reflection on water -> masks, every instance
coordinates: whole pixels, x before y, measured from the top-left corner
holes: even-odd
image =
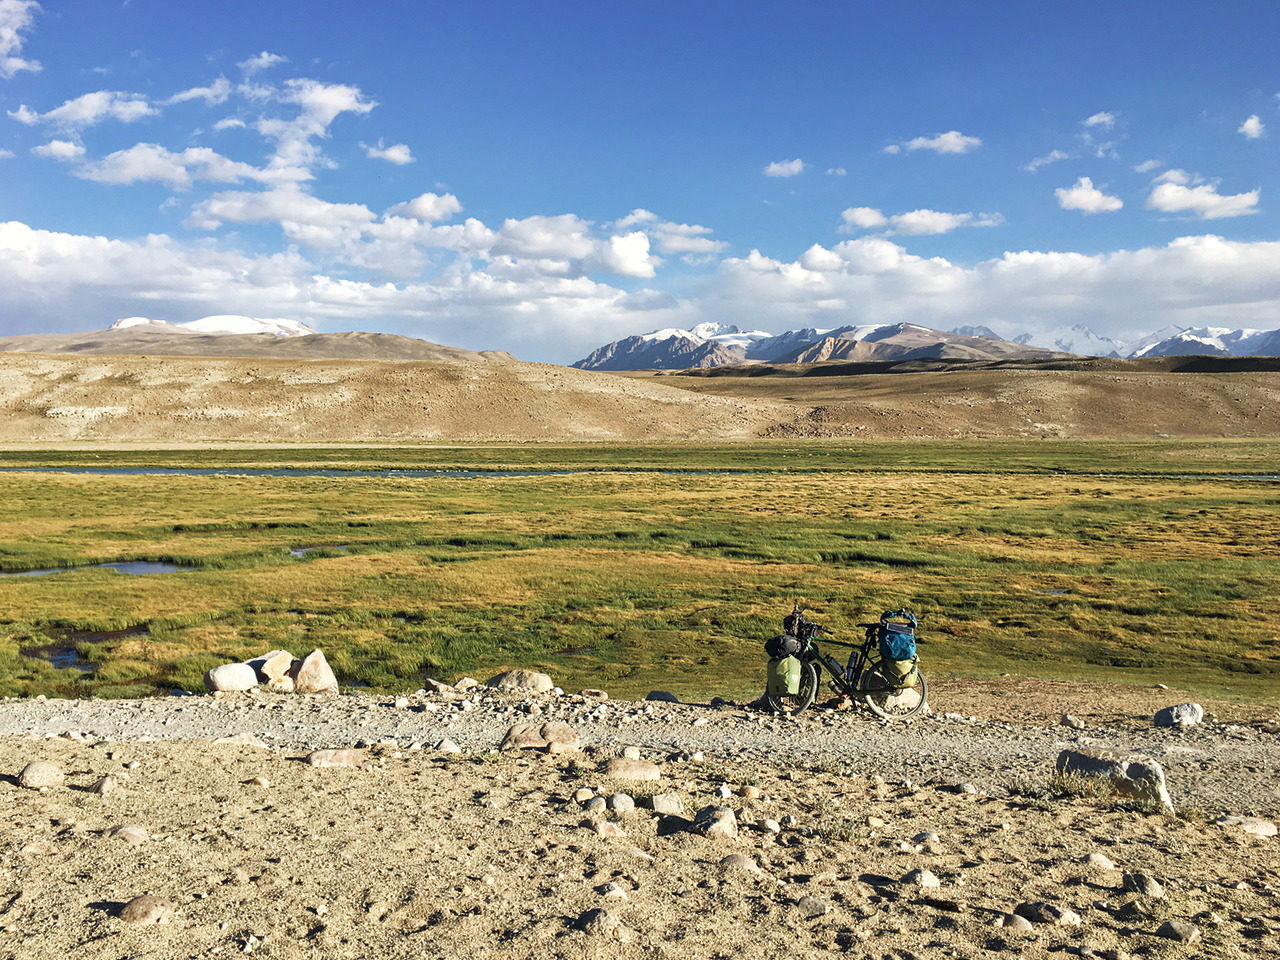
[[[146,561],[122,561],[71,567],[63,567],[22,571],[0,572],[0,578],[15,577],[39,577],[92,569],[112,569],[125,575],[142,575],[193,570],[193,567],[184,567],[173,563]]]

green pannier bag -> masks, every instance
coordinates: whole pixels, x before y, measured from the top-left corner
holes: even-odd
[[[916,686],[918,680],[917,667],[918,659],[898,660],[886,660],[881,661],[882,671],[889,682],[904,688]]]
[[[801,661],[796,657],[791,656],[783,658],[774,658],[769,661],[767,671],[767,691],[769,695],[776,696],[788,695],[793,696],[798,695],[801,677],[802,667]]]

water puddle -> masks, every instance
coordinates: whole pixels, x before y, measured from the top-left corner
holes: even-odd
[[[601,472],[593,470],[535,470],[525,471],[479,470],[395,469],[281,468],[242,467],[238,466],[203,468],[145,466],[129,467],[92,466],[86,467],[16,467],[0,467],[0,473],[45,473],[122,476],[267,477],[292,478],[378,478],[401,479],[444,478],[462,479],[522,477],[563,476]],[[689,471],[645,471],[649,472],[684,473]]]
[[[142,561],[122,561],[70,567],[61,567],[21,571],[12,571],[0,572],[0,578],[48,576],[85,570],[102,569],[111,569],[126,575],[143,575],[189,571],[197,568],[164,562]]]
[[[336,544],[332,545],[320,545],[302,546],[290,548],[289,552],[291,556],[301,559],[306,557],[313,552],[322,551],[340,551],[344,552],[350,549],[351,544]]]
[[[46,660],[53,666],[60,669],[73,668],[88,674],[93,672],[94,666],[91,662],[82,658],[77,648],[82,644],[89,643],[112,642],[147,636],[146,627],[133,627],[115,631],[65,631],[58,634],[57,642],[39,647],[22,650],[23,655]]]
[[[1065,595],[1069,594],[1069,591],[1065,589],[1034,589],[1029,592],[1042,595]]]

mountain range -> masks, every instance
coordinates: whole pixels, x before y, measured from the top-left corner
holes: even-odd
[[[1005,340],[987,326],[973,325],[942,331],[916,324],[856,325],[826,329],[806,328],[775,335],[759,330],[745,331],[734,325],[703,323],[690,329],[666,328],[608,343],[572,365],[577,368],[596,370],[684,369],[755,363],[787,364],[832,361],[870,361],[936,359],[995,360],[1049,358],[1073,355],[1122,358],[1197,355],[1232,356],[1280,356],[1280,330],[1168,327],[1128,344],[1100,335],[1081,324],[1032,335],[1024,333]]]

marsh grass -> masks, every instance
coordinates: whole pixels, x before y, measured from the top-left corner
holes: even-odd
[[[1175,683],[1219,695],[1274,698],[1280,659],[1280,487],[1256,481],[1062,474],[1063,464],[1108,463],[1118,472],[1261,469],[1266,444],[1083,444],[994,446],[879,444],[868,448],[485,448],[450,450],[201,451],[199,461],[315,461],[330,464],[561,466],[565,465],[728,466],[762,472],[711,474],[618,473],[466,479],[285,478],[0,474],[0,569],[14,570],[130,559],[167,560],[190,569],[139,578],[101,569],[0,581],[0,695],[140,696],[177,687],[197,691],[208,667],[276,647],[325,650],[343,682],[383,693],[414,688],[426,677],[481,676],[513,665],[545,669],[564,687],[603,687],[619,697],[665,688],[684,698],[751,698],[760,691],[764,641],[797,598],[840,639],[857,636],[856,623],[903,604],[923,614],[921,654],[931,676],[1014,673],[1066,679]],[[69,631],[113,631],[143,625],[146,636],[77,645],[94,671],[58,670],[28,652],[57,643]],[[176,464],[197,459],[190,451],[96,454],[100,459]],[[932,447],[936,461],[927,472],[911,471]],[[288,553],[298,546],[321,546],[301,560]],[[807,473],[826,458],[839,469]],[[40,458],[89,459],[83,452]]]

